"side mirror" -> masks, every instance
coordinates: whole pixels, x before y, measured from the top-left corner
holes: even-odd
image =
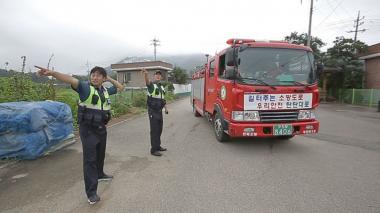
[[[235,49],[233,48],[231,48],[227,50],[226,55],[226,65],[229,66],[236,66],[235,54],[234,53]]]
[[[227,66],[225,72],[225,77],[228,79],[235,79],[236,77],[235,67],[233,66]]]

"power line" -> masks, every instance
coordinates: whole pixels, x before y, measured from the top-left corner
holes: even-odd
[[[336,8],[333,8],[332,12],[323,19],[317,26],[318,27],[319,26],[324,22],[334,13],[335,13],[336,9],[340,6],[343,1],[344,0],[342,0],[334,7]],[[329,3],[330,7],[331,7],[331,6]]]
[[[380,19],[366,19],[369,20],[371,22],[380,22]]]
[[[345,25],[337,26],[328,26],[324,28],[327,30],[332,30],[339,31],[343,31],[349,27],[350,27],[350,24],[343,24]]]
[[[334,26],[338,25],[347,24],[352,22],[352,19],[348,20],[341,20],[339,21],[326,23],[325,27],[326,26]]]
[[[349,17],[351,18],[349,19],[353,18],[353,17],[343,5],[340,6],[340,7],[348,16]],[[336,2],[338,2],[338,0],[333,0]]]

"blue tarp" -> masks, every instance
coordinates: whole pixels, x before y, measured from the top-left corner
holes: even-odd
[[[43,101],[39,102],[22,102],[0,103],[0,158],[15,157],[22,159],[34,159],[40,156],[51,147],[63,141],[73,133],[73,120],[71,110],[69,106],[63,103],[51,101]]]

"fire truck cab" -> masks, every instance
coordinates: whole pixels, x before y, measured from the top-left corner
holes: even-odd
[[[192,75],[192,89],[191,102],[195,116],[205,116],[211,121],[217,140],[222,142],[227,140],[231,137],[273,137],[288,139],[296,135],[318,133],[319,123],[315,115],[315,109],[319,104],[319,95],[317,82],[319,70],[315,65],[312,50],[308,47],[281,41],[256,41],[252,39],[229,39],[226,43],[230,46],[209,58],[206,64]]]

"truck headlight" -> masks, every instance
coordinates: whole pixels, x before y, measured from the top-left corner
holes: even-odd
[[[298,116],[298,120],[302,120],[315,119],[316,117],[314,111],[315,110],[300,110]]]
[[[232,111],[232,119],[236,121],[260,121],[259,111]]]

